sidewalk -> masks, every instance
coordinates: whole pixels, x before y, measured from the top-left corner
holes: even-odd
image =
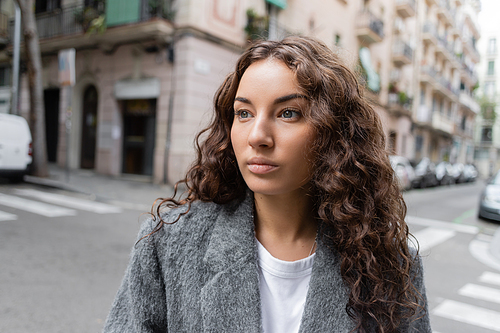
[[[151,183],[150,177],[146,176],[124,175],[126,176],[108,176],[96,173],[94,171],[81,169],[71,170],[67,174],[65,169],[55,164],[49,164],[49,178],[42,178],[31,176],[25,176],[24,181],[28,183],[75,192],[87,195],[94,200],[105,202],[127,208],[149,211],[153,203],[157,198],[170,196],[173,192],[173,187],[168,185],[157,185]]]

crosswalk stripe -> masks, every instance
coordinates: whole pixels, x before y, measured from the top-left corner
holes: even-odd
[[[49,217],[70,216],[76,215],[76,211],[71,209],[55,206],[14,196],[0,194],[0,205],[3,205],[37,214]]]
[[[428,219],[414,216],[410,216],[406,215],[406,221],[410,224],[431,227],[438,227],[444,229],[451,229],[462,233],[475,234],[479,233],[479,228],[474,226],[458,224],[450,222],[440,221],[441,220]]]
[[[483,274],[479,277],[479,281],[485,283],[493,284],[498,285],[500,286],[500,274],[489,272],[483,272]]]
[[[500,312],[495,311],[459,302],[451,300],[445,300],[434,309],[433,313],[439,316],[457,321],[500,332]]]
[[[17,194],[34,198],[50,203],[64,206],[68,207],[82,210],[89,211],[101,214],[114,213],[119,213],[123,211],[121,207],[118,207],[98,202],[91,201],[52,193],[48,193],[40,191],[28,189],[18,189],[14,192]]]
[[[452,237],[456,235],[456,231],[447,229],[429,227],[418,231],[412,234],[417,238],[419,244],[420,252],[424,252],[437,245],[444,242]]]
[[[490,267],[495,269],[500,270],[500,264],[496,258],[491,254],[490,249],[490,243],[482,241],[475,239],[469,243],[469,251],[474,258],[480,262]]]
[[[478,285],[469,283],[462,287],[458,292],[459,295],[465,296],[477,299],[485,300],[491,302],[500,303],[500,290],[488,287]]]
[[[9,213],[2,211],[0,211],[0,221],[6,221],[17,220],[17,215]]]

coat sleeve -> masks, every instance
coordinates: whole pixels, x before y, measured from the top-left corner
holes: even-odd
[[[432,333],[431,327],[425,287],[422,261],[420,256],[415,254],[416,255],[414,273],[413,271],[414,278],[413,282],[418,292],[421,294],[422,298],[420,302],[421,307],[421,311],[416,314],[414,319],[410,322],[408,332],[417,333]]]
[[[134,247],[132,251],[130,261],[106,322],[103,331],[105,333],[164,333],[168,331],[167,326],[167,311],[165,291],[161,267],[158,257],[157,247],[155,245],[155,235],[143,238]],[[149,220],[143,223],[138,239],[140,239],[151,231],[152,220]]]

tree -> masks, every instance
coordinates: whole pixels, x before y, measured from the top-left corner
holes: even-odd
[[[33,156],[32,171],[35,176],[44,177],[48,176],[46,143],[45,122],[45,116],[42,81],[42,68],[41,55],[34,11],[34,0],[15,0],[19,7],[21,12],[25,51],[27,63],[30,100],[30,106],[29,121],[33,138]]]

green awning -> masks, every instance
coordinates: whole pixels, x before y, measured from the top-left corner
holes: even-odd
[[[285,9],[287,6],[287,0],[266,0],[267,2],[276,6],[280,8],[281,9]]]

